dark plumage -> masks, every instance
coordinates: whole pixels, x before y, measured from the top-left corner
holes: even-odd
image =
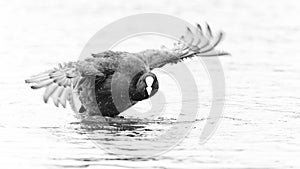
[[[106,51],[101,53],[95,54],[91,57],[81,61],[65,63],[64,65],[59,64],[58,68],[33,76],[29,79],[25,80],[26,83],[33,83],[32,89],[46,88],[43,98],[46,103],[51,96],[56,107],[61,104],[64,108],[71,92],[75,92],[80,93],[87,88],[95,91],[96,97],[96,101],[102,115],[111,117],[115,116],[142,100],[147,99],[155,94],[159,87],[155,74],[151,73],[151,70],[162,67],[167,64],[174,64],[179,62],[186,58],[197,56],[205,57],[225,55],[229,53],[213,50],[223,38],[223,33],[219,32],[216,36],[213,36],[210,27],[206,26],[207,30],[205,35],[199,24],[194,34],[188,27],[186,35],[181,37],[178,43],[174,45],[174,49],[147,50],[136,53]],[[95,85],[93,86],[91,81],[95,79]],[[82,111],[86,108],[82,106]]]

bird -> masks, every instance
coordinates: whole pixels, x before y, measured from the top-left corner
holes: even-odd
[[[164,46],[160,49],[148,49],[134,53],[119,51],[114,51],[110,50],[95,54],[91,54],[91,56],[83,60],[76,61],[60,64],[55,68],[33,76],[25,80],[25,83],[31,84],[31,89],[37,89],[46,88],[42,98],[46,104],[51,97],[55,106],[61,105],[65,108],[73,92],[80,94],[86,91],[94,91],[96,98],[85,99],[86,94],[81,96],[81,101],[84,103],[78,112],[83,112],[89,109],[88,99],[96,101],[101,116],[115,117],[138,102],[149,98],[156,94],[159,88],[159,83],[157,77],[152,71],[155,69],[160,68],[168,64],[176,64],[192,57],[209,57],[227,55],[231,54],[214,49],[221,41],[224,37],[224,33],[220,31],[215,34],[212,33],[210,26],[206,23],[205,27],[197,23],[194,32],[190,28],[186,26],[186,33],[178,38],[178,42],[174,43],[173,48],[168,48]],[[88,112],[92,115],[99,115],[99,113]]]

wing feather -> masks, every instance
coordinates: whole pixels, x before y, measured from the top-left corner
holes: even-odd
[[[70,94],[73,90],[77,90],[86,80],[91,79],[88,77],[95,76],[104,76],[104,74],[97,69],[93,64],[93,62],[81,61],[76,62],[71,62],[63,64],[59,64],[58,67],[31,77],[24,82],[30,83],[32,89],[46,88],[43,97],[44,102],[47,103],[50,97],[53,99],[54,104],[58,107],[60,103],[64,107],[66,107],[66,103],[68,98]]]
[[[167,64],[176,64],[184,59],[193,57],[197,56],[202,57],[206,57],[226,55],[230,55],[229,53],[215,50],[215,47],[221,42],[224,37],[224,32],[218,32],[215,37],[210,27],[207,23],[206,26],[206,30],[204,33],[201,26],[198,24],[196,25],[196,29],[193,33],[190,28],[186,27],[186,34],[180,37],[179,42],[175,43],[173,49],[166,50],[165,47],[161,50],[146,50],[139,53],[145,58],[149,64],[150,69],[158,68],[163,66]]]
[[[56,90],[59,86],[55,83],[53,83],[49,85],[46,89],[43,96],[44,102],[47,103],[49,98],[51,97],[51,96]]]
[[[58,107],[59,105],[59,100],[62,94],[65,89],[64,87],[58,86],[58,87],[52,95],[52,97],[53,103],[56,104],[54,105]]]

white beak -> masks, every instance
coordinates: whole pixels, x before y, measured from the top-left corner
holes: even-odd
[[[145,80],[146,82],[147,87],[146,88],[148,95],[150,96],[152,89],[152,87],[151,87],[154,81],[153,77],[151,76],[147,76]]]
[[[146,89],[149,96],[150,96],[152,89],[152,87],[147,87]]]

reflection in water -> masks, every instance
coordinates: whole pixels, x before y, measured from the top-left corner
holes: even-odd
[[[149,128],[154,125],[165,125],[163,126],[171,125],[177,119],[169,119],[159,118],[156,120],[134,118],[114,117],[116,118],[97,116],[92,116],[84,119],[80,122],[70,123],[73,124],[80,124],[81,128],[87,131],[96,131],[100,130],[119,133],[117,132],[128,131],[134,132],[141,131],[152,131],[154,130]]]
[[[179,127],[182,126],[182,129],[188,133],[189,131],[185,128],[186,124],[192,124],[205,120],[203,119],[192,121],[188,121],[176,122],[176,119],[158,118],[154,120],[148,119],[130,118],[118,117],[114,118],[97,116],[92,116],[87,118],[86,118],[79,122],[71,122],[67,127],[68,130],[57,128],[52,128],[53,134],[60,137],[64,140],[70,140],[70,142],[80,142],[80,140],[76,140],[76,137],[70,138],[66,138],[66,135],[58,133],[62,132],[66,132],[68,136],[68,134],[74,135],[74,133],[84,136],[84,140],[88,140],[94,143],[94,146],[98,147],[100,151],[105,150],[109,154],[116,155],[123,158],[133,157],[134,158],[147,156],[148,157],[152,157],[154,151],[155,152],[162,153],[167,151],[171,148],[169,145],[173,146],[181,142],[181,140],[172,139],[178,136],[177,130],[173,132],[171,136],[164,136],[170,139],[164,143],[160,143],[157,138],[167,133],[170,128],[175,126]],[[103,122],[104,119],[106,123]]]
[[[81,122],[76,122],[70,123],[74,128],[74,129],[83,133],[89,134],[93,133],[94,134],[101,133],[112,134],[115,136],[141,137],[145,138],[150,136],[154,137],[153,133],[157,136],[165,131],[170,127],[176,124],[182,124],[199,122],[205,119],[196,119],[193,121],[186,121],[176,122],[176,119],[174,118],[167,119],[167,118],[160,117],[156,119],[144,119],[134,118],[114,117],[116,118],[97,116],[92,116],[81,120]]]
[[[83,148],[81,144],[85,144],[89,141],[98,142],[91,147],[86,148],[100,151],[105,150],[108,157],[102,155],[98,157],[93,156],[89,158],[85,157],[68,157],[60,158],[54,157],[49,160],[54,160],[55,166],[62,167],[74,167],[83,168],[96,165],[99,162],[101,166],[105,166],[126,167],[126,165],[112,164],[102,164],[102,162],[107,161],[156,161],[164,158],[160,157],[146,157],[114,156],[118,154],[109,151],[105,145],[120,147],[129,145],[133,147],[131,151],[138,151],[138,149],[130,144],[130,139],[136,139],[134,140],[154,138],[162,134],[170,127],[176,123],[176,119],[166,119],[161,117],[154,120],[146,119],[132,118],[116,117],[114,118],[98,116],[94,116],[83,119],[81,122],[72,122],[64,127],[45,127],[43,128],[55,135],[59,140],[77,145]],[[180,122],[183,123],[196,123],[205,120],[203,119],[199,120]],[[66,164],[66,161],[80,162],[77,164]],[[105,146],[99,147],[99,142]],[[104,119],[107,123],[103,123]],[[82,164],[87,163],[89,164]]]

